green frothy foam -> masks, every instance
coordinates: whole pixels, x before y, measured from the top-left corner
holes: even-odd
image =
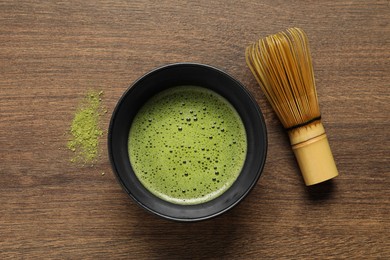
[[[197,204],[206,202],[219,196],[231,186],[237,178],[243,166],[246,157],[247,143],[245,128],[239,115],[230,103],[215,92],[197,86],[180,86],[163,91],[150,99],[140,110],[133,121],[130,131],[128,144],[130,161],[136,175],[140,181],[150,192],[167,201],[177,204]]]

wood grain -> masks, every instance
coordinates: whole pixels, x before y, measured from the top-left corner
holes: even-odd
[[[0,258],[143,259],[300,259],[348,258],[353,259],[390,259],[390,155],[389,151],[390,13],[389,1],[184,1],[15,1],[0,1]],[[78,103],[89,89],[104,90],[103,102],[109,111],[102,119],[102,126],[107,129],[111,113],[117,101],[130,84],[144,73],[158,66],[181,61],[200,62],[219,67],[240,80],[254,96],[262,110],[268,127],[269,147],[266,165],[259,183],[243,202],[223,216],[204,222],[185,224],[163,220],[140,209],[121,189],[109,166],[105,137],[101,141],[102,156],[94,166],[84,167],[70,163],[71,152],[66,149],[67,131]],[[324,123],[340,174],[334,181],[309,188],[304,186],[286,135],[245,64],[244,49],[251,41],[293,26],[305,29],[310,41],[320,105]]]

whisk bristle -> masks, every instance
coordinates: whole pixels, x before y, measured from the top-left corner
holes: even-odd
[[[291,28],[284,32],[269,36],[247,47],[246,52],[246,62],[260,85],[264,93],[278,116],[284,127],[288,129],[309,123],[320,117],[320,111],[318,103],[312,64],[307,37],[303,30],[296,28]]]

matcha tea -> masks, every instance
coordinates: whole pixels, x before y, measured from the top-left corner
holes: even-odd
[[[237,178],[244,164],[247,148],[246,132],[240,116],[229,102],[218,94],[205,88],[193,86],[181,86],[168,89],[151,98],[140,110],[136,116],[131,126],[128,143],[130,162],[135,173],[142,184],[152,193],[164,200],[177,204],[197,204],[209,201],[224,193],[233,183]]]

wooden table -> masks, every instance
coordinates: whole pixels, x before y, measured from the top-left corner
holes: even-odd
[[[42,258],[163,259],[312,259],[335,258],[364,259],[390,259],[390,155],[389,151],[390,14],[389,1],[187,1],[46,1],[9,1],[0,1],[0,258]],[[188,224],[167,221],[145,212],[123,192],[111,170],[106,147],[106,135],[101,140],[101,154],[96,165],[83,167],[70,162],[72,152],[67,149],[68,131],[77,106],[89,90],[104,91],[103,104],[109,111],[102,118],[101,127],[107,129],[112,110],[122,94],[133,81],[155,67],[182,61],[205,63],[221,68],[241,81],[254,96],[263,112],[268,129],[269,147],[266,165],[261,179],[247,198],[231,211],[212,220]],[[304,28],[310,40],[319,99],[324,123],[340,174],[334,181],[308,188],[304,185],[287,137],[245,63],[244,48],[254,40],[293,26]]]

